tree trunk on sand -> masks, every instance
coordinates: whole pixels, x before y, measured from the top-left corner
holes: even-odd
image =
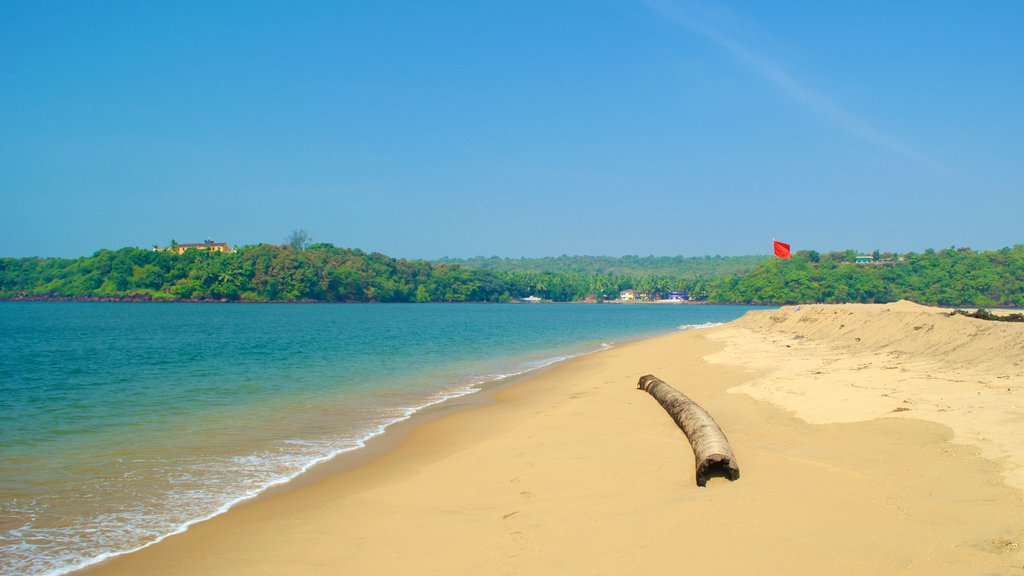
[[[656,399],[675,421],[689,440],[695,455],[696,471],[696,482],[698,486],[705,486],[709,477],[721,475],[735,482],[739,477],[739,469],[734,455],[726,437],[712,417],[696,403],[674,388],[652,375],[645,375],[638,381],[638,388],[649,393]]]

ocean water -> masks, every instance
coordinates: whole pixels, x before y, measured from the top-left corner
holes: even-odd
[[[644,305],[272,305],[47,303],[0,303],[0,576],[62,574],[108,557],[143,547],[219,513],[338,454],[360,448],[370,438],[425,407],[472,392],[505,378],[635,338],[733,320],[751,308],[728,306]]]

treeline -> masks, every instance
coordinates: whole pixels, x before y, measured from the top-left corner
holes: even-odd
[[[620,290],[631,288],[652,292],[675,290],[685,287],[678,279],[660,276],[632,277],[628,275],[474,270],[444,262],[412,261],[320,243],[303,249],[265,244],[241,247],[229,254],[190,249],[181,254],[132,248],[98,251],[93,256],[74,259],[46,258],[0,259],[0,299],[92,298],[117,299],[263,301],[389,302],[507,302],[533,295],[551,301],[578,301],[590,296],[617,297]],[[708,283],[702,278],[690,282],[699,293],[707,294]]]
[[[0,258],[0,299],[97,299],[370,302],[507,302],[530,296],[558,302],[617,298],[620,290],[631,289],[654,295],[685,289],[693,299],[719,303],[887,302],[906,298],[924,304],[951,306],[1024,306],[1024,245],[984,253],[963,249],[928,250],[921,254],[883,255],[874,264],[854,264],[855,252],[797,252],[792,260],[758,258],[763,262],[744,272],[724,273],[722,268],[661,268],[651,256],[648,272],[628,268],[631,257],[620,259],[563,257],[577,269],[532,264],[520,270],[475,268],[448,260],[433,262],[401,259],[319,243],[304,249],[263,244],[242,247],[229,254],[190,249],[180,256],[172,252],[136,249],[105,250],[77,259],[43,258]],[[624,260],[610,271],[598,262]]]
[[[968,248],[935,250],[930,249],[920,254],[908,253],[901,256],[875,253],[877,261],[869,264],[854,264],[856,252],[850,251],[819,254],[813,250],[795,253],[792,260],[772,260],[746,274],[724,278],[715,283],[709,294],[709,300],[714,302],[783,304],[852,302],[865,303],[880,303],[905,299],[928,305],[951,306],[1001,306],[1024,307],[1024,244],[993,251],[976,252]]]
[[[437,262],[452,264],[471,269],[503,272],[602,275],[609,274],[615,276],[641,277],[692,278],[700,276],[711,278],[744,273],[755,268],[768,260],[768,256],[736,256],[728,257],[716,256],[692,257],[674,256],[670,257],[629,255],[621,257],[593,256],[563,256],[558,257],[524,258],[477,257],[468,259],[443,258]]]

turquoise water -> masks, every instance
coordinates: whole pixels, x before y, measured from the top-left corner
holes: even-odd
[[[287,481],[318,462],[359,447],[390,425],[429,405],[476,391],[481,385],[634,338],[736,319],[749,307],[663,305],[270,305],[47,303],[0,303],[0,574],[60,574],[113,555],[138,548],[216,514],[274,484]]]

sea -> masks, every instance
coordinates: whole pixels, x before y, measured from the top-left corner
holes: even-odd
[[[153,544],[279,484],[288,482],[317,464],[364,446],[367,441],[428,407],[502,383],[509,378],[639,338],[714,325],[736,319],[752,307],[700,305],[519,304],[261,304],[0,302],[0,576],[60,575]]]

